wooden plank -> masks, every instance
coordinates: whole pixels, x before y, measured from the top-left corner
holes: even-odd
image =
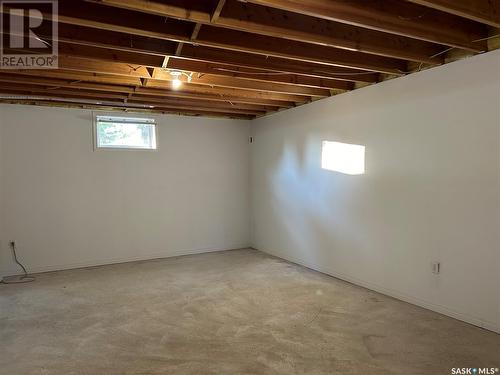
[[[294,102],[290,101],[254,98],[244,98],[237,96],[232,93],[231,95],[222,92],[214,94],[198,93],[182,92],[163,88],[159,89],[138,87],[131,87],[118,85],[100,84],[91,83],[80,80],[68,80],[49,78],[41,78],[37,76],[24,76],[16,74],[12,75],[8,74],[0,73],[0,82],[20,86],[36,85],[49,90],[62,88],[66,89],[86,91],[94,91],[124,93],[124,95],[135,94],[133,95],[160,97],[187,99],[198,99],[213,102],[225,102],[249,104],[254,104],[268,107],[283,108],[294,106]]]
[[[157,74],[153,77],[150,70],[146,67],[135,62],[131,58],[130,63],[126,63],[106,61],[105,57],[101,60],[96,60],[87,56],[82,57],[78,56],[71,56],[59,54],[59,67],[66,70],[84,72],[116,75],[146,79],[154,78],[157,80],[167,81],[172,82],[174,79],[168,71],[157,70]],[[189,84],[186,77],[181,77],[185,84],[190,86],[197,85],[220,86],[220,87],[239,88],[250,90],[265,91],[287,94],[300,95],[318,97],[325,97],[330,96],[329,90],[325,88],[320,88],[294,85],[270,82],[265,82],[243,78],[220,76],[210,74],[206,74],[201,76],[194,76]],[[152,85],[152,81],[148,81],[148,85]],[[26,72],[26,70],[18,70],[21,72]],[[102,57],[97,55],[95,58]]]
[[[210,21],[211,23],[215,23],[217,22],[219,18],[223,8],[226,2],[226,0],[218,0],[217,3],[216,7],[212,14],[211,13]]]
[[[228,103],[217,105],[208,104],[197,101],[185,102],[186,103],[165,100],[158,102],[133,97],[127,99],[127,103],[144,105],[149,108],[154,108],[158,107],[178,110],[199,111],[205,111],[249,115],[261,115],[266,113],[265,108],[261,107],[257,109],[243,109],[235,105]],[[0,87],[0,95],[17,95],[42,97],[55,100],[64,99],[88,99],[97,102],[105,102],[124,103],[125,98],[116,98],[107,96],[101,93],[97,94],[90,94],[82,92],[74,92],[67,93],[60,91],[53,92],[33,89],[29,88],[19,89],[14,89],[6,87]]]
[[[330,96],[329,90],[322,88],[309,87],[285,84],[269,82],[265,82],[232,77],[232,78],[214,75],[212,74],[205,74],[201,75],[194,75],[190,83],[187,83],[187,78],[183,77],[179,78],[184,82],[185,85],[203,85],[233,88],[237,88],[251,90],[272,92],[285,94],[302,95],[310,97],[326,97]],[[169,72],[160,69],[156,69],[153,78],[157,80],[168,81],[172,81],[173,79]],[[153,85],[153,81],[151,81],[151,85]]]
[[[253,4],[231,1],[226,5],[224,16],[219,19],[217,26],[243,31],[247,31],[267,36],[278,37],[303,42],[384,56],[436,65],[443,62],[442,56],[431,57],[443,49],[440,45],[428,42],[376,31],[332,21]]]
[[[53,89],[45,87],[36,86],[30,86],[24,85],[22,86],[14,84],[7,84],[3,83],[0,88],[0,92],[13,92],[11,91],[21,92],[43,94],[53,97],[59,96],[64,97],[80,97],[93,98],[97,100],[109,99],[113,99],[123,101],[127,99],[129,95],[123,94],[115,94],[104,92],[89,91],[74,89],[58,89],[60,88]]]
[[[357,70],[311,63],[299,62],[292,60],[232,51],[215,48],[196,46],[184,44],[180,57],[207,62],[219,63],[236,66],[317,77],[369,83],[377,82],[378,78],[376,73],[370,74]],[[59,28],[59,37],[61,42],[87,46],[90,46],[122,51],[157,55],[162,57],[166,54],[171,56],[175,55],[175,42],[161,40],[104,30],[61,24]],[[164,59],[162,66],[166,66],[168,58]]]
[[[122,76],[116,76],[108,74],[91,73],[70,71],[71,70],[56,69],[58,70],[11,70],[7,73],[0,72],[1,79],[16,79],[20,80],[27,79],[40,79],[42,80],[46,78],[52,80],[56,79],[60,83],[65,82],[69,83],[73,82],[77,83],[84,82],[92,82],[90,85],[102,86],[102,84],[108,84],[108,90],[111,90],[112,85],[124,85],[117,87],[121,87],[125,90],[127,90],[134,86],[141,86],[142,84],[141,80],[137,78]]]
[[[274,100],[291,101],[298,104],[303,104],[308,102],[312,99],[306,96],[269,92],[254,90],[250,90],[234,88],[210,86],[212,85],[199,86],[188,84],[184,84],[182,87],[182,92],[187,93],[198,93],[220,95],[224,97],[233,95],[242,98],[254,98]],[[151,88],[171,90],[171,83],[166,81],[156,80],[151,80]]]
[[[500,28],[500,2],[496,0],[418,0],[409,0],[410,2],[421,5],[469,19],[475,21],[489,25],[493,27]]]
[[[203,24],[197,23],[195,25],[192,33],[190,39],[192,42],[196,42],[198,36],[202,25]]]
[[[108,52],[100,48],[87,47],[74,49],[74,53],[78,53],[78,56],[66,55],[68,51],[63,47],[59,57],[59,66],[61,69],[100,73],[138,77],[147,79],[152,78],[150,71],[142,64],[146,63],[152,67],[155,62],[157,67],[161,68],[162,60],[155,56],[148,56],[154,59],[150,61],[146,61],[146,55],[134,54],[127,52],[115,52],[110,55]],[[325,97],[329,96],[329,91],[325,88],[310,87],[278,83],[270,82],[265,82],[243,78],[218,76],[211,74],[206,74],[202,76],[194,76],[191,81],[190,85],[204,85],[246,89],[251,90],[266,91],[279,93],[310,96],[317,97]],[[154,78],[159,80],[172,81],[174,78],[167,72],[158,69]],[[181,78],[186,81],[185,77]]]
[[[184,44],[183,42],[179,42],[175,52],[175,56],[179,56],[181,55]],[[163,65],[165,65],[164,63]]]
[[[248,2],[343,23],[412,38],[477,52],[482,52],[486,50],[486,44],[472,42],[485,36],[487,31],[482,25],[454,16],[416,5],[396,0],[372,0],[368,1],[348,0],[342,1],[320,0],[248,0]]]
[[[401,75],[406,71],[406,63],[402,60],[393,59],[381,56],[345,50],[289,40],[285,42],[280,38],[276,38],[236,31],[228,32],[221,28],[210,26],[205,26],[200,32],[197,41],[198,44],[205,46],[220,48],[233,51],[245,52],[269,56],[284,58],[313,63],[359,69],[367,71]]]
[[[129,100],[129,102],[138,102],[156,105],[166,105],[177,106],[180,108],[193,107],[197,108],[198,107],[223,109],[230,110],[245,110],[249,112],[247,113],[276,111],[278,107],[233,103],[228,101],[224,102],[209,102],[201,100],[190,100],[175,98],[156,97],[136,95],[134,94]]]
[[[112,62],[108,61],[104,63],[102,60],[95,60],[88,58],[60,55],[59,58],[59,68],[68,70],[84,72],[116,75],[128,77],[145,78],[152,78],[147,68],[139,64],[133,64]]]
[[[253,90],[248,90],[236,88],[228,88],[205,85],[198,85],[184,84],[182,90],[176,91],[179,95],[182,93],[196,95],[203,94],[217,96],[221,98],[238,98],[242,100],[271,100],[280,101],[283,103],[297,103],[302,104],[310,101],[310,97],[300,95],[286,94]],[[35,71],[31,70],[9,70],[8,74],[12,77],[20,76],[29,76],[35,78],[52,78],[76,80],[80,80],[88,82],[94,82],[94,74],[85,72],[69,71],[39,70]],[[172,92],[171,83],[167,81],[151,80],[152,84],[158,89],[161,89],[165,92]],[[129,78],[117,76],[126,80]],[[3,78],[7,75],[0,74]],[[140,86],[137,90],[141,90]]]
[[[226,2],[223,16],[219,16],[216,22],[210,18],[210,14],[185,8],[185,4],[168,4],[155,1],[101,0],[99,3],[143,12],[158,15],[207,24],[214,23],[219,26],[235,30],[252,32],[261,35],[284,38],[292,40],[375,54],[390,57],[434,64],[443,62],[440,57],[432,58],[432,56],[439,52],[439,46],[433,44],[399,36],[390,35],[380,32],[299,14],[232,0]]]
[[[189,109],[180,109],[168,107],[157,107],[151,108],[134,106],[133,104],[118,105],[117,103],[97,103],[94,101],[78,102],[70,101],[70,99],[65,100],[44,99],[8,99],[0,98],[0,103],[9,104],[15,104],[43,106],[73,108],[79,108],[105,110],[125,111],[135,113],[139,113],[143,112],[181,115],[213,117],[223,117],[246,120],[254,119],[257,116],[242,114],[218,112],[209,110]]]
[[[358,82],[370,83],[374,83],[378,81],[378,74],[364,71],[341,67],[303,62],[298,62],[293,60],[233,51],[229,52],[215,48],[203,47],[198,47],[187,45],[184,49],[181,57],[194,60],[228,65],[232,67],[236,66],[246,68],[250,68],[316,77],[322,78],[341,79]]]
[[[66,43],[59,43],[59,55],[69,57],[73,56],[76,57],[86,57],[99,60],[113,62],[128,64],[134,67],[162,67],[164,58],[160,56],[151,55],[133,52],[121,51],[104,48]]]
[[[310,87],[344,90],[350,90],[354,89],[354,85],[350,82],[338,80],[303,76],[288,74],[277,74],[274,72],[252,69],[240,69],[237,67],[232,67],[222,64],[209,63],[185,59],[171,58],[166,67],[172,69],[190,72],[194,72],[233,77],[267,82],[282,83]]]
[[[97,60],[117,62],[121,62],[135,66],[141,65],[153,67],[161,67],[178,70],[183,70],[189,72],[205,73],[228,77],[234,77],[243,79],[274,83],[282,83],[301,86],[321,88],[325,89],[348,90],[354,89],[354,85],[349,82],[334,79],[330,79],[277,74],[272,72],[252,71],[243,71],[239,72],[228,68],[224,68],[221,64],[211,64],[183,59],[177,59],[171,58],[165,64],[163,58],[158,56],[146,55],[85,46],[79,46],[65,43],[61,43],[59,47],[59,52],[61,56],[75,56]]]
[[[315,62],[327,65],[349,67],[390,74],[402,74],[406,69],[405,61],[357,52],[293,41],[283,43],[282,38],[274,38],[236,31],[229,33],[222,29],[212,26],[207,26],[202,28],[195,44],[260,54],[267,56],[284,57],[301,61]],[[60,22],[108,30],[112,30],[149,37],[184,42],[190,42],[191,27],[189,22],[178,21],[170,19],[164,20],[153,15],[129,11],[116,8],[122,13],[119,18],[112,13],[107,14],[98,5],[87,3],[83,7],[77,0],[74,7],[60,9],[59,18]],[[172,24],[176,22],[181,24]]]
[[[112,12],[106,11],[106,8],[96,4],[86,3],[76,0],[59,2],[59,8],[58,19],[59,23],[63,23],[75,25],[91,27],[101,30],[111,30],[135,35],[139,35],[177,42],[189,42],[192,31],[192,27],[191,23],[179,21],[171,18],[166,19],[147,14],[134,12],[124,9],[115,8]]]
[[[163,103],[191,105],[195,106],[201,104],[216,108],[225,108],[229,107],[233,108],[253,110],[266,112],[275,111],[282,107],[267,105],[242,103],[234,102],[229,100],[219,101],[206,100],[199,97],[189,99],[173,97],[159,96],[145,95],[138,93],[133,93],[132,99],[150,103]]]
[[[133,92],[134,88],[127,86],[116,85],[108,84],[104,84],[85,82],[81,80],[66,80],[55,78],[41,78],[37,75],[26,76],[16,75],[18,74],[8,75],[0,74],[0,82],[6,83],[27,84],[33,84],[43,86],[48,88],[52,87],[69,88],[77,88],[107,92],[115,92],[124,93]]]
[[[201,27],[201,23],[196,23],[193,29],[190,39],[193,42],[195,42],[199,33]],[[179,41],[175,52],[175,56],[181,56],[183,47],[184,47],[184,43]],[[164,62],[163,67],[167,66],[168,59]],[[163,54],[167,53],[163,50]]]

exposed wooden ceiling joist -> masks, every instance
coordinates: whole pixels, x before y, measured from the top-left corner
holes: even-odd
[[[171,107],[160,106],[152,108],[148,106],[138,106],[133,104],[118,105],[118,103],[109,102],[109,103],[91,101],[93,100],[75,102],[69,99],[59,98],[29,98],[25,99],[15,98],[8,99],[0,97],[0,103],[13,104],[20,104],[42,106],[74,108],[81,108],[103,110],[113,110],[131,112],[138,112],[157,113],[183,115],[213,117],[223,117],[248,120],[255,119],[255,115],[242,114],[223,112],[219,112],[211,110],[204,110],[196,108],[182,109]]]
[[[89,58],[99,60],[115,62],[122,62],[128,64],[135,68],[139,66],[160,67],[193,72],[224,76],[237,78],[236,83],[240,79],[255,80],[264,82],[275,83],[294,84],[292,85],[339,90],[353,90],[354,84],[342,80],[325,78],[319,78],[289,74],[277,74],[271,71],[243,70],[237,70],[233,67],[225,67],[221,64],[212,64],[204,62],[172,58],[165,61],[163,57],[107,49],[84,46],[76,46],[63,42],[60,46],[60,53],[64,56],[71,56]],[[141,78],[151,78],[149,77],[143,77],[141,74]],[[64,67],[64,58],[62,61]]]
[[[249,115],[254,116],[262,115],[270,110],[264,107],[254,108],[246,108],[228,103],[216,104],[197,101],[179,101],[171,100],[153,101],[148,98],[137,97],[133,96],[125,100],[122,98],[117,98],[116,95],[105,95],[101,94],[97,96],[83,92],[66,92],[60,91],[50,92],[37,89],[25,88],[21,89],[17,88],[8,88],[2,87],[0,90],[0,95],[9,95],[34,96],[47,98],[82,99],[86,99],[93,100],[97,102],[110,102],[124,104],[135,104],[150,108],[175,109],[190,111],[195,110],[218,112],[225,114]]]
[[[500,1],[496,0],[415,0],[409,0],[410,2],[445,12],[469,19],[495,27],[500,29]]]
[[[288,13],[281,10],[252,4],[247,4],[233,0],[227,1],[223,13],[215,19],[207,12],[193,10],[179,4],[141,0],[90,0],[90,1],[151,14],[206,24],[210,24],[238,31],[247,31],[261,35],[275,37],[362,52],[390,57],[434,64],[440,64],[443,60],[439,57],[431,57],[440,51],[440,46],[434,44],[413,39],[390,35],[378,31],[368,30],[362,28],[294,13]]]
[[[37,104],[176,113],[195,115],[232,117],[249,119],[282,109],[288,108],[447,62],[453,57],[480,53],[497,45],[486,41],[496,34],[491,26],[500,26],[498,0],[307,0],[59,0],[59,70],[12,70],[0,73],[0,101]],[[50,21],[36,30],[36,36],[50,41]],[[173,81],[181,76],[182,86],[174,88]],[[13,99],[4,95],[17,94]]]
[[[229,100],[214,101],[198,97],[185,98],[173,97],[169,97],[158,95],[151,96],[141,92],[132,92],[125,94],[120,93],[98,92],[91,90],[79,89],[74,87],[68,88],[49,87],[45,86],[10,83],[3,83],[0,88],[1,93],[17,91],[18,92],[43,94],[50,96],[59,96],[70,95],[74,97],[89,97],[98,100],[114,99],[125,102],[137,101],[136,102],[166,105],[170,104],[187,105],[192,105],[193,107],[208,106],[215,108],[229,109],[248,110],[251,112],[268,112],[277,110],[281,107],[268,104],[253,104],[233,102]]]
[[[108,55],[104,52],[90,56],[90,54],[74,56],[73,54],[69,55],[60,54],[59,61],[60,68],[75,71],[104,73],[125,76],[160,80],[167,81],[173,81],[174,77],[167,72],[157,69],[154,78],[146,67],[156,67],[161,68],[161,63],[154,60],[158,59],[153,55],[150,63],[146,65],[144,59],[144,55],[136,62],[129,52],[125,57],[114,53],[108,60]],[[330,96],[329,89],[295,85],[283,83],[267,82],[243,78],[229,77],[211,74],[194,75],[191,82],[185,84],[190,86],[199,85],[216,86],[230,88],[240,88],[249,90],[264,91],[284,94],[301,95],[311,97],[325,97]],[[339,86],[346,83],[344,82],[339,82]],[[182,77],[182,80],[187,81],[186,77]]]
[[[214,26],[206,26],[201,28],[195,44],[206,46],[270,56],[278,57],[333,66],[339,66],[384,73],[402,75],[406,70],[406,63],[401,60],[357,52],[293,41],[283,43],[281,38],[266,37],[261,35],[238,31],[229,32]],[[117,9],[107,13],[102,10],[110,8],[90,3],[80,3],[76,1],[69,6],[67,3],[60,4],[59,15],[60,22],[99,29],[119,31],[132,34],[173,41],[190,43],[191,23],[170,19],[164,20],[160,17],[143,13],[133,12],[123,9]]]
[[[306,96],[261,91],[230,88],[216,87],[197,85],[184,85],[182,91],[174,91],[180,94],[207,95],[219,96],[222,99],[234,97],[243,100],[269,100],[280,101],[284,103],[295,103],[302,104],[311,100]],[[37,79],[44,78],[64,80],[91,82],[101,82],[106,83],[107,81],[105,77],[112,77],[112,75],[97,75],[98,81],[96,81],[96,75],[92,73],[62,70],[48,70],[44,71],[22,70],[24,71],[11,70],[6,76],[17,77],[17,76],[32,77]],[[151,80],[152,83],[151,88],[163,89],[166,94],[172,92],[172,88],[169,81]],[[123,78],[124,82],[128,82],[128,77],[115,76],[119,79]],[[136,90],[140,90],[147,89],[142,87],[140,82]],[[0,77],[4,77],[1,73]]]
[[[342,1],[320,0],[247,0],[249,2],[307,15],[398,35],[464,49],[476,52],[481,52],[487,50],[486,44],[478,40],[486,36],[486,30],[483,25],[465,19],[399,0],[376,0],[364,1],[348,0]]]
[[[360,82],[372,83],[377,82],[378,78],[377,74],[353,69],[303,62],[248,53],[231,51],[231,53],[221,49],[184,44],[179,57],[211,63],[216,63],[234,66],[315,77]],[[59,38],[61,42],[88,46],[105,48],[113,50],[150,54],[164,57],[165,55],[172,56],[176,55],[176,43],[169,41],[127,34],[106,30],[98,30],[91,28],[62,24],[59,28]]]

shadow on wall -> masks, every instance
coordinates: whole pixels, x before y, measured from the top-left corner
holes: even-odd
[[[358,252],[367,246],[359,229],[363,225],[358,214],[360,208],[356,198],[360,180],[364,178],[365,147],[361,145],[354,145],[337,142],[329,142],[310,135],[303,143],[288,139],[283,141],[281,154],[276,165],[270,171],[272,198],[270,210],[272,217],[271,222],[278,223],[281,233],[285,233],[285,238],[281,238],[286,244],[293,257],[314,265],[331,264],[344,252]],[[349,216],[349,212],[355,212]]]

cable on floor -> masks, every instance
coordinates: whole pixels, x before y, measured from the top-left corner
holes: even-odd
[[[20,266],[23,271],[23,275],[20,275],[4,277],[0,282],[0,283],[7,284],[15,284],[26,283],[35,281],[35,277],[29,275],[24,265],[19,261],[17,257],[16,246],[15,242],[10,242],[10,247],[11,247],[15,263],[19,266]]]

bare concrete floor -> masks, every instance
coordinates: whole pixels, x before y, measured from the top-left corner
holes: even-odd
[[[440,315],[381,295],[253,250],[234,251],[41,274],[35,283],[20,285],[0,285],[0,374],[33,374],[272,374],[361,374],[365,375],[450,374],[453,367],[500,367],[500,335]]]

